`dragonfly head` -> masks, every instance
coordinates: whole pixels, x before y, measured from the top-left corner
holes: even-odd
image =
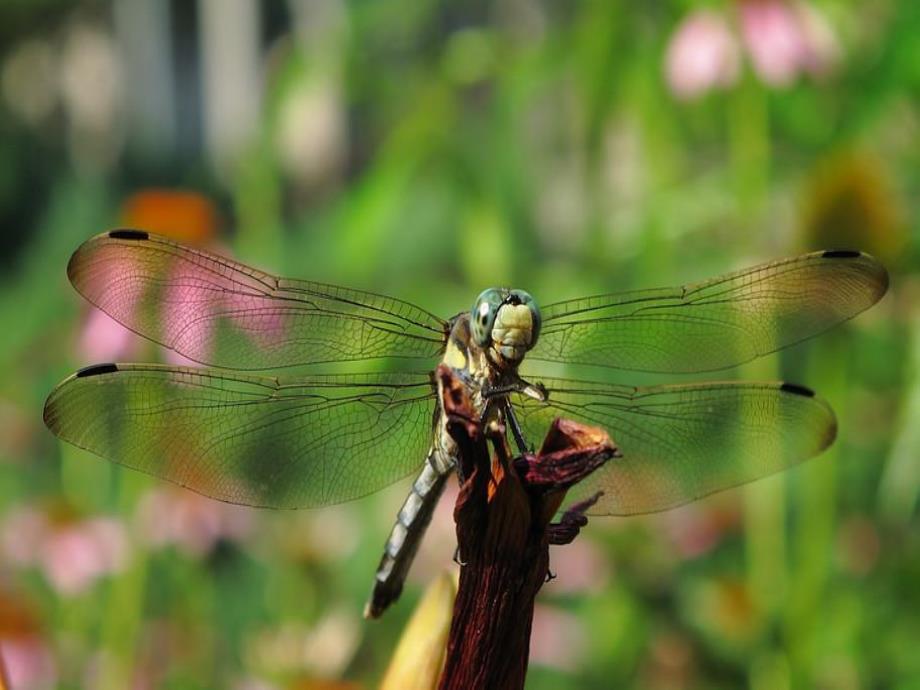
[[[490,288],[480,294],[473,306],[470,319],[472,336],[475,343],[500,363],[513,364],[519,363],[527,352],[537,343],[541,325],[541,315],[536,303],[530,294],[522,290],[502,288]]]

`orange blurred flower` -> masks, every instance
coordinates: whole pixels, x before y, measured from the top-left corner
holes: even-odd
[[[213,203],[206,197],[196,192],[177,189],[152,188],[139,191],[128,197],[122,206],[121,217],[123,224],[128,227],[145,230],[171,238],[183,243],[199,246],[207,245],[216,240],[218,232],[218,213]]]

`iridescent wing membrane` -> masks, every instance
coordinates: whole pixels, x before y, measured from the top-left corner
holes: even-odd
[[[326,362],[391,357],[435,357],[443,350],[448,323],[408,303],[369,293],[304,281],[279,278],[219,256],[140,231],[118,230],[91,238],[76,251],[67,267],[71,282],[85,298],[130,329],[201,364],[222,367],[216,370],[150,365],[107,364],[87,368],[65,380],[49,395],[44,412],[45,423],[59,437],[104,457],[228,502],[271,507],[309,507],[344,501],[368,494],[418,469],[430,444],[435,402],[430,374],[307,375],[285,378],[237,374],[227,368],[246,370],[273,369]]]
[[[834,441],[837,426],[832,409],[805,387],[779,383],[723,382],[639,388],[559,379],[543,379],[550,397],[545,405],[521,395],[515,406],[526,438],[541,438],[552,418],[560,416],[607,429],[622,452],[622,457],[610,461],[577,487],[571,498],[578,500],[600,491],[604,493],[589,513],[624,515],[661,511],[776,472],[821,452]]]
[[[87,368],[65,380],[50,395],[45,408],[45,422],[60,438],[124,465],[166,479],[216,499],[247,505],[290,508],[312,507],[354,499],[377,490],[418,469],[430,444],[434,397],[429,375],[421,374],[315,375],[288,381],[211,370],[143,364],[105,364]]]
[[[557,379],[543,379],[550,397],[544,406],[522,396],[516,403],[527,437],[542,438],[539,432],[556,415],[608,428],[624,456],[607,464],[578,488],[582,497],[604,491],[592,513],[624,515],[663,510],[778,471],[817,454],[834,442],[837,424],[831,408],[805,387],[780,383],[725,382],[639,388]],[[712,371],[737,365],[805,340],[849,319],[876,303],[888,289],[888,273],[872,256],[852,251],[822,251],[778,261],[686,286],[604,295],[556,303],[543,308],[543,331],[529,358],[659,373],[686,373]]]
[[[201,364],[243,370],[264,370],[319,363],[389,357],[435,357],[443,350],[448,323],[409,303],[371,293],[306,281],[280,278],[200,249],[190,248],[145,232],[118,230],[91,238],[76,251],[68,265],[68,275],[75,288],[89,301],[128,328]]]
[[[419,467],[430,440],[435,401],[429,374],[310,375],[281,379],[178,367],[121,364],[90,367],[62,382],[46,402],[45,421],[58,436],[98,454],[223,500],[253,505],[291,507],[322,505],[367,495]],[[364,292],[274,277],[218,256],[135,231],[115,231],[89,240],[76,252],[67,269],[73,284],[87,299],[135,331],[205,365],[250,370],[379,357],[435,357],[443,350],[448,323],[410,304]],[[596,513],[627,514],[659,510],[768,474],[822,451],[833,439],[836,425],[830,408],[803,388],[786,384],[717,383],[640,389],[560,379],[543,379],[551,394],[547,405],[525,398],[515,401],[529,439],[541,439],[551,418],[562,415],[608,428],[625,455],[599,470],[583,491],[605,491]],[[727,367],[803,340],[857,314],[880,298],[888,283],[884,270],[873,258],[854,252],[824,252],[769,264],[693,286],[602,296],[560,303],[544,308],[544,330],[531,358],[655,371],[686,372]]]
[[[713,371],[741,364],[814,336],[876,304],[888,287],[888,273],[872,256],[852,251],[823,251],[772,262],[699,283],[675,287],[604,295],[555,303],[542,308],[543,325],[539,341],[527,357],[534,359],[661,373],[684,373]]]

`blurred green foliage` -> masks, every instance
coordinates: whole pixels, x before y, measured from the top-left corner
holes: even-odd
[[[253,5],[259,26],[231,23],[249,4],[168,3],[167,43],[153,41],[153,55],[168,58],[165,92],[131,79],[140,46],[126,40],[146,4],[95,1],[0,4],[0,207],[4,216],[0,325],[0,651],[25,688],[312,688],[324,677],[375,686],[424,582],[452,563],[450,506],[443,507],[403,600],[378,624],[359,618],[387,530],[406,486],[342,507],[305,513],[239,512],[193,499],[56,442],[39,420],[43,399],[56,381],[87,361],[80,347],[88,311],[65,281],[67,257],[83,239],[123,221],[125,200],[149,186],[191,189],[220,210],[216,242],[242,260],[285,274],[390,293],[447,316],[468,308],[482,287],[518,285],[545,302],[593,293],[684,282],[813,247],[855,246],[878,255],[892,270],[892,292],[878,307],[829,335],[727,376],[794,380],[816,388],[838,412],[841,435],[831,451],[797,469],[667,515],[593,522],[576,544],[551,553],[559,577],[543,589],[528,688],[920,689],[920,533],[916,503],[920,492],[920,346],[918,208],[920,201],[920,4],[912,0],[745,0],[548,3],[520,0],[491,3],[276,1]],[[255,43],[257,92],[242,92],[258,118],[239,124],[235,108],[211,104],[216,87],[240,75],[215,73],[207,52],[239,26]],[[808,45],[785,81],[753,52],[783,29]],[[733,36],[721,54],[708,33],[673,65],[676,38],[699,14]],[[728,62],[716,80],[688,95],[687,55]],[[169,98],[172,128],[131,111],[147,89]],[[191,544],[155,528],[172,519],[201,538]],[[751,4],[781,7],[768,23],[748,15]],[[224,122],[237,139],[211,136]],[[648,379],[615,373],[610,378],[629,383]],[[95,552],[98,572],[80,561]],[[67,578],[89,567],[85,582]]]

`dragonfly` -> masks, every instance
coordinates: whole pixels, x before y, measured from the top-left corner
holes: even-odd
[[[524,360],[668,374],[724,370],[794,345],[851,318],[875,304],[888,289],[888,272],[872,255],[850,250],[820,251],[783,259],[684,286],[598,295],[540,305],[524,290],[491,287],[480,294],[471,308],[446,320],[405,301],[368,292],[303,280],[281,278],[200,248],[192,248],[143,231],[121,228],[91,238],[77,249],[66,268],[70,281],[83,297],[127,328],[203,366],[106,363],[83,367],[52,390],[44,407],[44,423],[59,438],[112,461],[229,503],[272,508],[310,508],[358,499],[413,473],[417,474],[387,542],[364,615],[377,618],[399,597],[410,565],[458,457],[439,406],[433,363],[444,362],[462,379],[483,419],[503,422],[521,451],[559,416],[607,429],[621,453],[576,487],[572,498],[600,496],[588,514],[624,516],[665,510],[784,469],[822,452],[834,441],[838,425],[831,407],[806,386],[784,382],[721,381],[642,386],[607,383],[599,375],[582,380],[548,377],[528,382],[518,369]],[[382,358],[411,361],[419,370],[378,373],[310,373],[319,365]]]

